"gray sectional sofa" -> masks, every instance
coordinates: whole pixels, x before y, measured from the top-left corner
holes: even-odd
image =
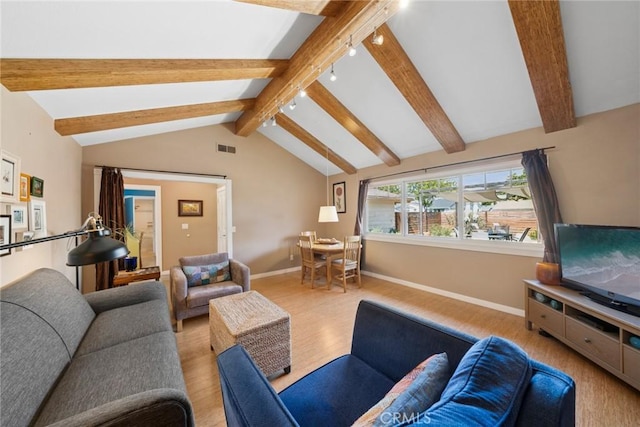
[[[0,425],[16,427],[25,426],[191,426],[195,424],[191,405],[188,399],[175,339],[172,329],[164,285],[158,282],[147,282],[81,295],[64,275],[53,269],[39,269],[0,290]]]

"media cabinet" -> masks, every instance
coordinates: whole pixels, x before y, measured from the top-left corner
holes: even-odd
[[[561,286],[551,286],[542,284],[535,280],[525,280],[525,327],[531,331],[533,324],[637,389],[640,390],[640,349],[635,348],[629,343],[632,336],[640,337],[640,317],[618,311],[595,302],[575,291]]]

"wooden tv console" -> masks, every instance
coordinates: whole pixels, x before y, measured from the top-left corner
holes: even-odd
[[[637,389],[640,390],[640,350],[631,346],[629,341],[632,336],[640,337],[640,317],[615,310],[595,302],[575,291],[561,286],[551,286],[542,284],[535,280],[525,280],[525,326],[530,331],[533,324]]]

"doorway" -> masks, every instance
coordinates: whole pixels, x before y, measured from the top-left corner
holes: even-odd
[[[154,266],[162,267],[162,237],[161,190],[160,186],[129,184],[125,183],[124,197],[125,207],[125,222],[132,241],[135,248],[129,248],[138,258],[138,268],[144,268]]]

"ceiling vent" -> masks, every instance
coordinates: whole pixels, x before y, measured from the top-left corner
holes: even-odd
[[[236,153],[236,148],[235,146],[231,146],[220,144],[218,144],[217,147],[217,151],[222,152],[224,152],[234,154]]]

